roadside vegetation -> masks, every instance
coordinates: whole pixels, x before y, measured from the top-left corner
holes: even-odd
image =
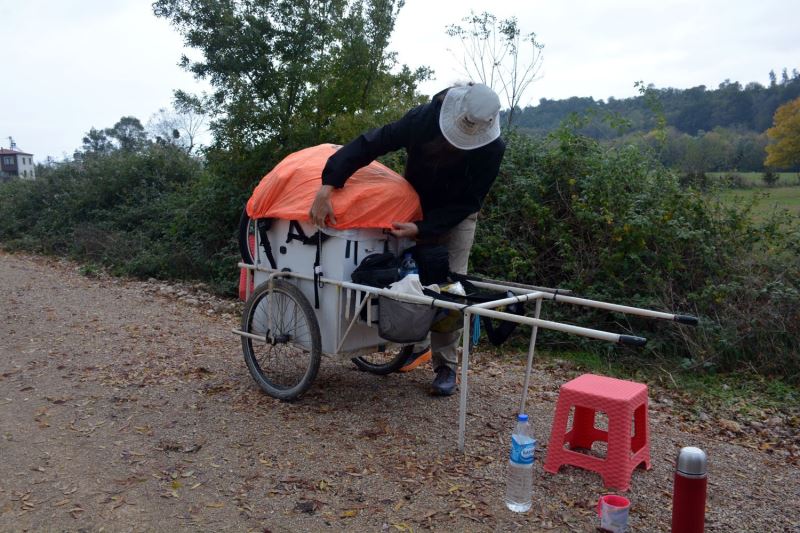
[[[800,186],[777,186],[772,188],[726,189],[720,189],[715,192],[725,202],[744,204],[752,203],[752,212],[753,216],[763,219],[773,213],[785,210],[794,216],[794,224],[800,223]]]
[[[746,172],[728,171],[726,172],[706,172],[707,177],[723,188],[740,189],[746,189],[768,187],[777,187],[800,186],[800,172]]]
[[[248,14],[248,1],[198,14],[185,0],[158,0],[154,12],[169,21],[203,57],[196,62],[184,61],[188,70],[209,80],[217,91],[212,95],[176,94],[177,108],[208,117],[214,141],[200,153],[166,135],[154,137],[132,116],[105,130],[91,129],[74,158],[37,169],[37,181],[16,181],[0,185],[0,246],[68,256],[123,276],[203,280],[219,293],[233,295],[238,281],[236,234],[238,215],[257,181],[288,153],[322,142],[344,142],[366,128],[389,121],[424,99],[415,88],[431,72],[399,65],[387,46],[400,2],[356,2],[336,13],[297,14],[284,4],[269,7],[274,25],[267,27]],[[482,211],[471,262],[472,271],[498,278],[569,289],[582,296],[701,317],[699,328],[641,321],[607,313],[547,305],[546,317],[646,336],[650,341],[645,351],[634,351],[557,334],[542,334],[542,346],[550,350],[585,353],[609,362],[652,367],[669,376],[746,371],[792,383],[800,383],[800,237],[795,215],[708,193],[708,186],[725,178],[663,165],[665,123],[643,142],[602,142],[585,134],[586,121],[572,117],[547,134],[533,137],[511,128],[505,132],[508,148],[499,177]],[[797,179],[795,171],[780,175],[769,189],[788,204],[798,201],[794,188],[782,186]],[[263,62],[259,53],[243,53],[265,42],[281,56],[278,62]],[[750,174],[741,174],[741,186],[757,186]],[[385,162],[400,169],[402,157],[394,156]],[[785,82],[794,88],[796,76]]]

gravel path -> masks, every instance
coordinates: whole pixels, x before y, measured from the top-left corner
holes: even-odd
[[[280,403],[261,393],[246,371],[238,339],[229,331],[239,324],[234,304],[164,284],[82,276],[74,263],[0,252],[0,531],[77,531],[417,531],[423,529],[455,531],[595,531],[594,505],[604,490],[598,475],[567,467],[555,476],[543,472],[541,464],[559,384],[579,374],[567,365],[538,364],[532,380],[529,409],[540,444],[535,469],[534,508],[525,515],[510,513],[502,504],[508,440],[524,371],[519,361],[500,361],[480,352],[472,370],[466,455],[456,452],[458,399],[428,397],[429,368],[381,378],[357,371],[350,362],[324,360],[315,385],[298,403]],[[800,531],[800,470],[794,457],[729,442],[731,432],[709,431],[715,420],[694,424],[682,414],[679,403],[667,399],[651,403],[651,470],[633,473],[631,531],[669,531],[673,460],[680,446],[698,445],[710,455],[710,476],[707,531]],[[652,385],[650,399],[661,399],[662,392]]]

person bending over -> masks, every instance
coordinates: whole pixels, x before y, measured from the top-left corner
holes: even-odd
[[[505,143],[500,136],[499,114],[500,102],[495,92],[485,84],[472,84],[451,87],[434,95],[430,102],[413,108],[397,121],[363,133],[340,149],[328,159],[322,175],[322,185],[316,195],[310,211],[310,219],[319,227],[335,223],[331,201],[332,189],[343,187],[354,172],[386,153],[405,148],[408,153],[404,176],[418,193],[423,213],[422,220],[405,223],[394,223],[392,235],[441,244],[447,247],[451,272],[465,274],[474,237],[477,214],[498,173],[505,150]],[[432,363],[436,374],[432,388],[434,395],[450,396],[456,388],[457,351],[461,330],[450,333],[431,332]],[[414,352],[404,368],[414,367],[414,360],[427,354],[426,348]]]

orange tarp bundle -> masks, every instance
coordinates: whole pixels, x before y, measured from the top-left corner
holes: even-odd
[[[413,188],[404,178],[378,162],[373,162],[354,173],[343,188],[334,190],[331,199],[337,224],[331,227],[338,229],[363,228],[391,228],[393,222],[409,222],[422,219],[422,214],[418,196]],[[324,144],[290,154],[262,179],[247,204],[247,212],[250,219],[271,218],[304,221],[310,221],[308,214],[315,196],[321,185],[321,175],[328,158],[338,149],[338,145]]]

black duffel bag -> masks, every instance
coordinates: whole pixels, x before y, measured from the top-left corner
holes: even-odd
[[[398,279],[398,270],[399,262],[396,256],[388,252],[383,253],[377,253],[366,256],[351,274],[352,282],[378,288],[383,288],[387,287]]]
[[[418,244],[405,250],[400,257],[404,257],[406,253],[410,253],[416,264],[419,272],[420,281],[423,286],[434,284],[442,284],[448,282],[449,266],[449,254],[446,246],[434,244]]]

